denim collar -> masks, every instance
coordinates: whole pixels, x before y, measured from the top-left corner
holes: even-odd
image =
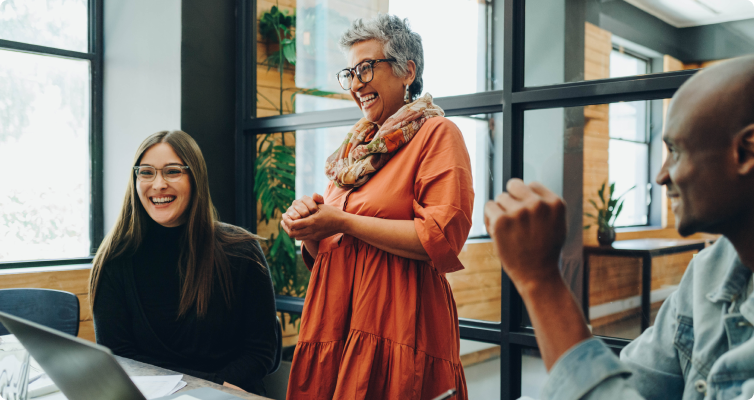
[[[736,255],[728,269],[721,285],[707,294],[706,297],[709,301],[714,302],[724,301],[725,302],[731,302],[737,299],[744,291],[749,282],[753,272],[743,265],[736,252]],[[721,265],[720,267],[725,267]]]

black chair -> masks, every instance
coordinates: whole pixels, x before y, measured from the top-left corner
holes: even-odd
[[[76,295],[63,291],[46,289],[26,288],[19,288],[15,289],[0,289],[0,311],[19,317],[74,336],[78,336],[79,324],[79,301]],[[0,335],[6,335],[10,332],[0,323]]]
[[[282,324],[279,316],[276,316],[276,325],[277,345],[274,362],[272,370],[267,374],[270,375],[274,374],[279,368],[281,364],[282,358]]]

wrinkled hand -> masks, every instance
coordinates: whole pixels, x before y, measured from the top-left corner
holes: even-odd
[[[300,199],[295,200],[283,215],[287,215],[292,220],[296,220],[305,218],[317,212],[318,212],[318,205],[324,203],[324,198],[315,192],[312,197],[304,196]]]
[[[335,234],[343,232],[345,220],[348,214],[338,208],[328,205],[324,205],[322,196],[315,193],[311,198],[305,197],[300,200],[295,201],[289,210],[282,215],[281,225],[286,232],[291,238],[304,241],[308,240],[315,241],[319,241]],[[316,204],[313,212],[311,208],[312,202]]]
[[[488,201],[485,207],[485,223],[505,272],[520,291],[532,285],[560,278],[558,267],[559,254],[566,237],[565,204],[560,198],[542,185],[536,182],[526,185],[521,179],[511,179],[507,184],[507,191],[497,196],[494,201]]]

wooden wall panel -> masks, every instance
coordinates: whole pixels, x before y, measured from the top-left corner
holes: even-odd
[[[6,270],[0,272],[0,289],[19,288],[36,288],[62,290],[75,294],[79,298],[80,312],[79,337],[93,342],[95,341],[92,316],[88,302],[88,283],[90,271],[90,267],[78,267],[71,269],[40,271],[37,267],[30,273],[23,270]]]
[[[596,212],[589,201],[591,199],[597,201],[597,192],[602,184],[608,180],[609,116],[609,105],[590,105],[584,107],[585,124],[584,129],[583,210],[592,214]],[[585,28],[585,80],[609,78],[610,53],[612,50],[611,33],[587,22]],[[584,217],[583,224],[593,226],[583,233],[583,240],[585,245],[597,245],[597,227],[592,219]]]
[[[633,257],[620,257],[591,255],[590,260],[590,306],[594,306],[641,295],[641,258]],[[652,269],[651,290],[657,290],[669,285],[675,285],[679,284],[684,272],[696,251],[660,256],[653,258]]]
[[[499,261],[495,255],[491,240],[478,243],[467,243],[458,257],[466,269],[448,274],[446,278],[451,286],[456,303],[459,317],[495,321],[500,321],[501,283],[502,273]]]

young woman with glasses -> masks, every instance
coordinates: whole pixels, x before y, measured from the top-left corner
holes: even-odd
[[[94,259],[89,290],[97,342],[110,348],[115,354],[258,394],[266,393],[261,380],[273,366],[277,343],[275,300],[266,262],[255,236],[241,228],[219,222],[210,196],[206,165],[198,145],[188,134],[180,131],[161,131],[150,136],[138,147],[121,211],[114,227],[105,238]]]
[[[461,132],[432,101],[429,94],[420,97],[424,64],[421,37],[409,29],[406,21],[393,16],[381,15],[370,21],[357,20],[340,40],[350,66],[336,75],[343,89],[348,91],[365,116],[347,134],[341,146],[326,160],[325,172],[330,182],[323,196],[316,194],[296,200],[283,216],[282,225],[290,237],[303,241],[302,256],[312,273],[303,311],[299,342],[296,346],[286,399],[431,399],[455,387],[458,399],[468,398],[459,352],[459,327],[455,302],[445,274],[464,268],[457,257],[471,229],[473,194],[470,159]]]

